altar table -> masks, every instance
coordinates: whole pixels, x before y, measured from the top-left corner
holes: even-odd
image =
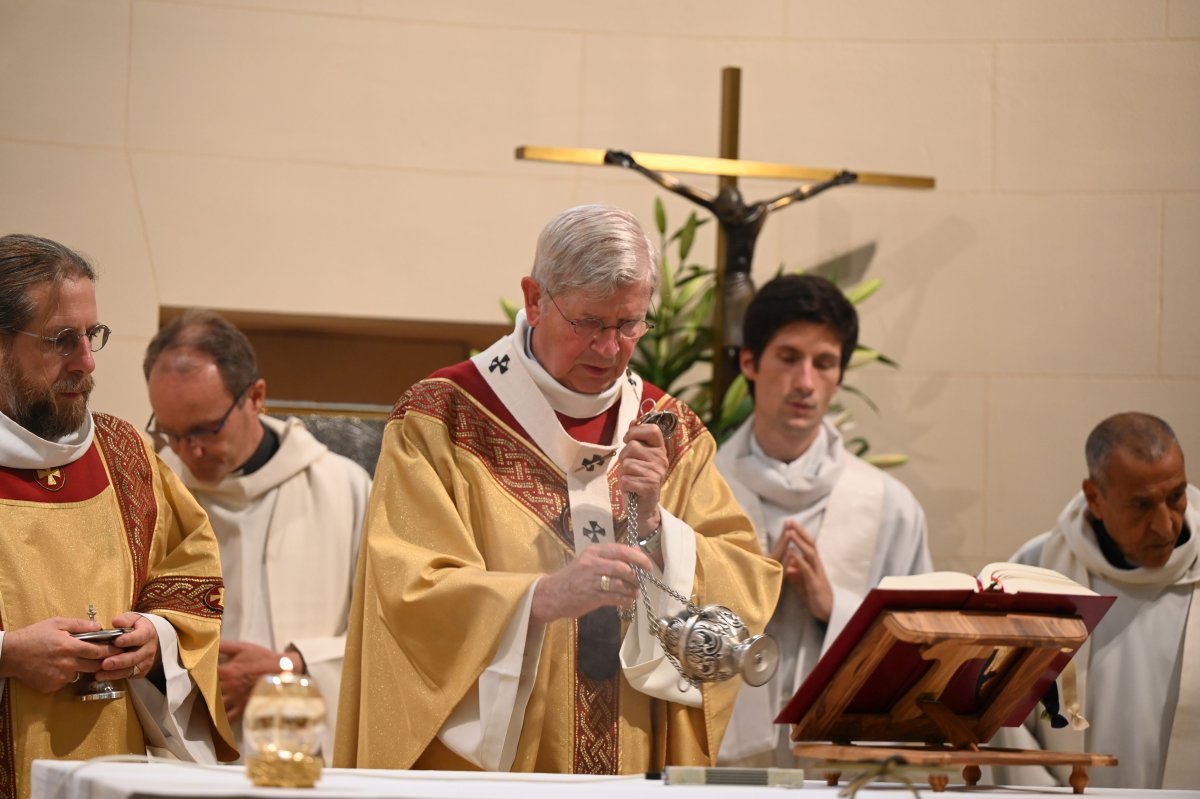
[[[316,787],[308,789],[257,788],[250,783],[242,766],[201,767],[182,763],[125,763],[40,760],[33,762],[31,799],[157,799],[249,797],[271,799],[546,799],[564,797],[576,799],[781,799],[798,794],[815,799],[835,799],[838,791],[819,780],[807,780],[802,788],[709,785],[701,786],[666,785],[663,781],[639,776],[606,776],[344,769],[326,769]],[[972,799],[1037,799],[1041,797],[1072,797],[1071,788],[965,788],[952,784],[940,797],[968,796]],[[1096,799],[1152,796],[1156,799],[1200,799],[1200,791],[1140,791],[1089,787],[1085,795]],[[858,792],[859,799],[904,799],[913,795],[906,785],[874,783]],[[915,783],[922,797],[935,796],[927,784]]]

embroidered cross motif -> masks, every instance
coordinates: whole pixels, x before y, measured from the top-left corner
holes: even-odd
[[[588,458],[583,459],[580,466],[589,472],[593,472],[597,466],[604,462],[605,458],[598,454],[596,454]]]
[[[51,491],[59,491],[65,483],[65,475],[61,468],[53,468],[49,469],[40,469],[36,470],[36,482],[44,488]]]
[[[488,368],[490,372],[495,372],[498,368],[502,374],[505,374],[508,370],[508,365],[510,359],[508,355],[504,355],[503,357],[494,357]]]
[[[217,611],[223,611],[224,590],[224,586],[215,586],[208,591],[203,599],[204,604],[211,609]]]
[[[594,520],[590,522],[588,527],[583,529],[583,533],[593,544],[598,543],[599,537],[606,535],[606,530],[595,521]]]

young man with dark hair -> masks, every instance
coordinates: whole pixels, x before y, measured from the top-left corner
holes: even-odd
[[[773,720],[867,593],[884,575],[921,573],[932,569],[923,509],[904,485],[846,450],[839,430],[825,417],[858,342],[857,311],[836,286],[822,277],[788,274],[771,281],[761,289],[747,309],[740,363],[755,399],[755,413],[719,451],[715,462],[754,523],[764,550],[784,566],[784,586],[767,630],[781,643],[781,665],[775,679],[760,688],[742,687],[721,753],[724,763],[793,766],[786,725],[773,725]]]

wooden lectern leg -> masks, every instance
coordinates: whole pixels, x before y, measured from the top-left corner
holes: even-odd
[[[1074,765],[1069,780],[1069,782],[1073,789],[1073,794],[1083,794],[1089,782],[1089,777],[1086,766],[1080,765]]]
[[[963,768],[962,775],[967,786],[973,786],[977,785],[982,775],[981,768],[977,765],[968,765]]]
[[[941,773],[933,773],[929,775],[929,783],[934,793],[943,793],[949,780],[948,775]]]
[[[822,774],[828,787],[836,787],[840,781],[841,771],[827,771]]]

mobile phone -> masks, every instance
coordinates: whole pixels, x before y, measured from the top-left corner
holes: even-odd
[[[71,636],[80,640],[95,643],[111,643],[117,638],[126,633],[131,632],[134,628],[121,627],[123,628],[101,629],[103,630],[75,633]]]

